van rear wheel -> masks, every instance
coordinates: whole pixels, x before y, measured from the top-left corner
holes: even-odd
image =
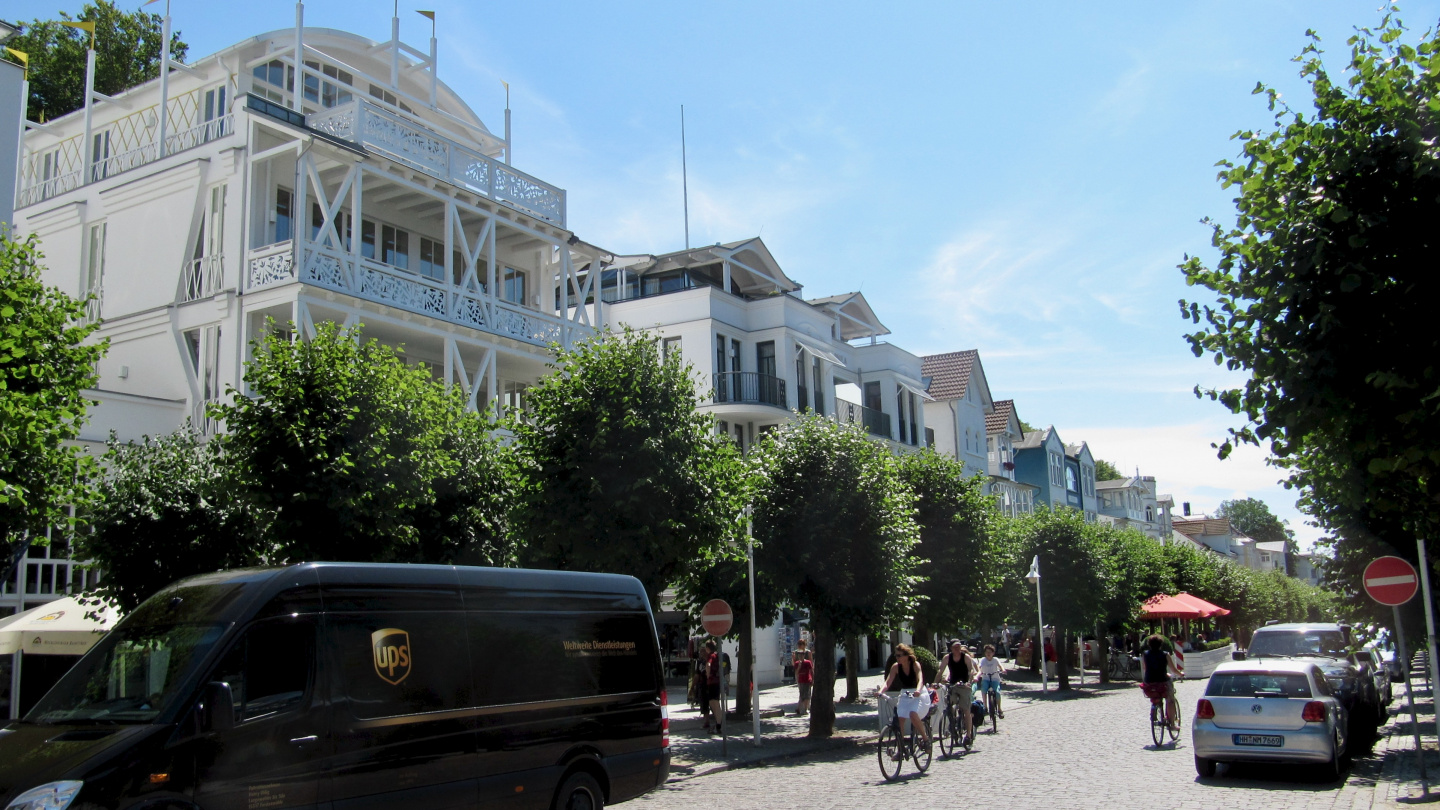
[[[589,773],[578,771],[569,775],[558,790],[551,810],[604,810],[604,796],[599,784]]]

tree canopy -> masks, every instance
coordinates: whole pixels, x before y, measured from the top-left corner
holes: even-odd
[[[1124,479],[1129,477],[1122,473],[1116,465],[1108,461],[1101,459],[1095,459],[1095,481],[1107,481]]]
[[[741,509],[738,455],[729,439],[717,435],[710,417],[697,411],[698,400],[693,377],[676,352],[664,359],[652,335],[628,329],[602,334],[569,347],[557,347],[553,370],[527,391],[528,410],[510,421],[521,480],[512,514],[516,533],[525,539],[521,562],[536,567],[591,571],[624,571],[640,579],[658,609],[660,593],[688,567],[722,554],[725,542],[739,535]]]
[[[87,56],[90,37],[85,31],[62,25],[60,21],[35,19],[32,23],[22,26],[22,33],[7,43],[7,47],[27,53],[29,58],[29,87],[28,112],[31,119],[41,123],[83,107]],[[60,11],[62,21],[95,22],[96,75],[95,91],[112,96],[159,75],[163,17],[140,10],[128,12],[105,0],[85,4],[77,17]],[[183,61],[188,50],[178,31],[172,31],[170,56],[177,61]]]
[[[914,496],[899,478],[895,457],[858,428],[813,415],[801,417],[766,434],[749,457],[757,476],[755,504],[756,567],[765,569],[794,606],[809,610],[815,639],[815,694],[809,734],[829,738],[834,732],[833,682],[835,645],[840,638],[897,627],[915,608],[918,529],[913,517]]]
[[[257,343],[244,375],[251,396],[231,392],[231,402],[216,409],[227,430],[222,439],[238,483],[238,493],[266,515],[278,559],[289,561],[315,560],[452,562],[469,551],[490,560],[507,560],[511,554],[499,534],[493,487],[505,485],[487,478],[504,473],[496,468],[497,450],[485,447],[487,425],[466,410],[460,391],[447,391],[425,366],[408,366],[399,351],[332,323],[323,323],[312,340],[292,342],[276,332]],[[464,510],[451,508],[458,497],[471,497]]]
[[[11,555],[17,552],[25,534],[43,543],[47,530],[53,527],[68,536],[71,526],[69,506],[85,504],[96,467],[91,456],[72,443],[85,420],[88,403],[83,392],[96,384],[96,365],[107,349],[106,341],[88,341],[98,324],[85,322],[84,304],[41,281],[41,259],[33,236],[19,241],[0,235],[0,536]],[[0,565],[0,574],[10,564],[9,556]]]
[[[1287,485],[1302,490],[1301,503],[1339,542],[1377,551],[1389,543],[1414,560],[1412,536],[1435,536],[1440,524],[1440,395],[1440,334],[1428,326],[1440,282],[1430,270],[1440,234],[1432,225],[1440,215],[1440,154],[1433,148],[1440,95],[1440,56],[1433,30],[1414,42],[1391,8],[1377,29],[1361,29],[1348,41],[1349,55],[1339,76],[1325,64],[1317,35],[1296,60],[1314,98],[1311,112],[1289,107],[1271,87],[1256,85],[1274,113],[1273,130],[1240,132],[1241,160],[1221,162],[1220,183],[1237,191],[1235,225],[1211,224],[1219,259],[1213,268],[1193,257],[1181,265],[1188,283],[1214,293],[1214,303],[1180,301],[1183,315],[1198,328],[1186,337],[1196,355],[1249,374],[1241,387],[1203,392],[1245,420],[1218,446],[1222,458],[1239,442],[1269,446],[1278,464],[1289,471]],[[1341,586],[1353,593],[1359,589],[1353,580]]]

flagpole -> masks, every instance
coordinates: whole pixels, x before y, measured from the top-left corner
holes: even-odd
[[[295,13],[296,23],[294,46],[294,60],[295,66],[291,89],[292,93],[291,109],[297,111],[302,110],[301,99],[301,89],[303,85],[303,70],[304,66],[303,51],[303,17],[304,13],[303,0],[297,0]]]
[[[391,82],[392,86],[398,93],[400,89],[399,82],[399,68],[400,48],[399,31],[398,0],[396,0],[392,20],[392,36]]]
[[[19,117],[15,176],[17,191],[21,186],[23,179],[23,174],[26,134],[28,127],[28,53],[22,75],[21,90],[19,109],[20,113]]]
[[[87,51],[84,110],[84,139],[82,144],[84,173],[81,184],[88,184],[95,179],[93,175],[94,145],[92,141],[94,86],[94,78],[96,57],[92,35],[90,46]]]
[[[431,12],[430,17],[432,24],[432,35],[430,39],[430,47],[431,77],[430,100],[432,107],[438,106],[438,47],[436,35],[436,28],[434,16],[434,12]]]
[[[160,101],[158,115],[158,126],[157,159],[162,159],[165,155],[168,124],[168,79],[170,71],[170,46],[172,26],[169,0],[166,0],[166,9],[162,27],[162,35],[159,85],[160,93]]]
[[[682,137],[682,189],[684,212],[684,225],[685,247],[688,251],[690,247],[690,240],[688,222],[688,172],[686,152],[684,107],[682,103],[680,110]]]
[[[510,91],[508,83],[502,81],[505,87],[506,95],[506,107],[504,113],[504,137],[506,146],[505,153],[505,161],[507,165],[513,166],[513,149],[511,125]]]

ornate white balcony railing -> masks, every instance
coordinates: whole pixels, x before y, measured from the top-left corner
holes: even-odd
[[[355,144],[424,172],[451,184],[506,203],[560,227],[566,224],[566,200],[564,191],[433,132],[404,117],[357,97],[355,101],[306,116],[307,127]]]
[[[255,289],[277,283],[293,280],[295,276],[293,258],[294,243],[289,240],[251,250],[246,265],[245,286],[246,290]]]
[[[179,304],[213,296],[222,289],[224,280],[223,265],[223,255],[214,255],[200,258],[187,263],[183,268],[177,298]]]
[[[85,177],[86,157],[79,134],[44,149],[24,147],[17,184],[16,207],[21,208],[154,161],[159,157],[157,104],[94,127],[89,176]],[[234,115],[222,112],[205,121],[202,109],[206,91],[214,92],[214,88],[201,88],[170,98],[167,103],[168,131],[165,140],[165,154],[174,154],[232,134],[234,129]]]
[[[296,279],[306,283],[539,346],[561,341],[563,321],[560,317],[527,309],[476,290],[470,290],[367,259],[356,260],[351,254],[331,249],[306,240],[301,242],[298,274],[293,263],[293,243],[285,242],[252,250],[247,262],[246,289],[253,289]]]

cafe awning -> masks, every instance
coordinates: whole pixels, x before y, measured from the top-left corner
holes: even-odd
[[[117,612],[113,607],[91,604],[82,604],[72,595],[42,605],[9,617],[0,622],[0,655],[10,655],[19,650],[29,654],[80,656],[93,647],[118,620]]]
[[[1180,600],[1193,605],[1206,612],[1205,618],[1229,615],[1231,611],[1185,592],[1182,592],[1175,595],[1175,599]]]

